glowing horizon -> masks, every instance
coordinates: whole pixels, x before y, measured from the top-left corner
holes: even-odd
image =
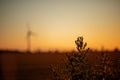
[[[84,41],[88,43],[88,47],[92,48],[93,49],[101,49],[101,47],[111,50],[115,48],[119,48],[120,50],[120,35],[119,37],[120,31],[120,5],[120,1],[114,0],[116,1],[86,1],[78,0],[80,1],[64,0],[65,1],[57,0],[39,0],[13,1],[6,0],[4,1],[0,1],[0,8],[1,12],[0,17],[0,49],[15,49],[26,50],[26,40],[27,28],[27,24],[28,22],[31,28],[31,29],[35,34],[36,35],[32,35],[31,42],[32,40],[31,44],[32,50],[38,50],[36,49],[47,50],[69,50],[76,49],[75,43],[74,42],[78,36],[82,36],[84,37]]]

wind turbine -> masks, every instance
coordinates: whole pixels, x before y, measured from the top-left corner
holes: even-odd
[[[30,53],[31,51],[31,40],[32,32],[29,25],[27,25],[27,52]]]

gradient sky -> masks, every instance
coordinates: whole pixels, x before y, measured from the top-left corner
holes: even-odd
[[[88,47],[95,49],[101,49],[101,46],[104,46],[105,49],[113,49],[117,46],[120,50],[120,0],[68,0],[0,0],[0,48],[3,49],[16,49],[25,50],[26,48],[26,41],[27,25],[28,23],[31,28],[31,29],[34,33],[34,35],[32,35],[32,49],[35,50],[39,49],[46,50],[57,50],[55,49],[62,50],[68,50],[75,49],[75,44],[74,42],[79,35],[80,35],[84,36],[85,40],[88,44]]]

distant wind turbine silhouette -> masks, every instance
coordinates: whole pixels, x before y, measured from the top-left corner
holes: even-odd
[[[32,32],[29,25],[27,25],[27,52],[30,53],[31,51],[31,37],[33,33]]]

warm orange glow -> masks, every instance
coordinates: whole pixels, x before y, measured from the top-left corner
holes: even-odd
[[[0,9],[2,13],[0,15],[0,44],[0,48],[5,49],[17,49],[26,50],[26,44],[27,44],[26,40],[27,26],[26,24],[29,23],[31,30],[36,34],[31,36],[31,44],[32,50],[42,49],[43,50],[70,50],[75,49],[75,45],[74,42],[76,38],[80,35],[84,36],[85,40],[88,44],[88,46],[94,49],[101,49],[102,45],[106,49],[113,49],[117,46],[120,50],[120,35],[119,37],[120,31],[120,14],[119,16],[120,8],[120,4],[119,6],[120,1],[100,1],[102,2],[96,1],[92,2],[88,1],[59,1],[48,1],[50,0],[42,1],[36,1],[32,0],[34,1],[19,1],[21,2],[15,1],[0,1],[0,5],[1,5]]]

